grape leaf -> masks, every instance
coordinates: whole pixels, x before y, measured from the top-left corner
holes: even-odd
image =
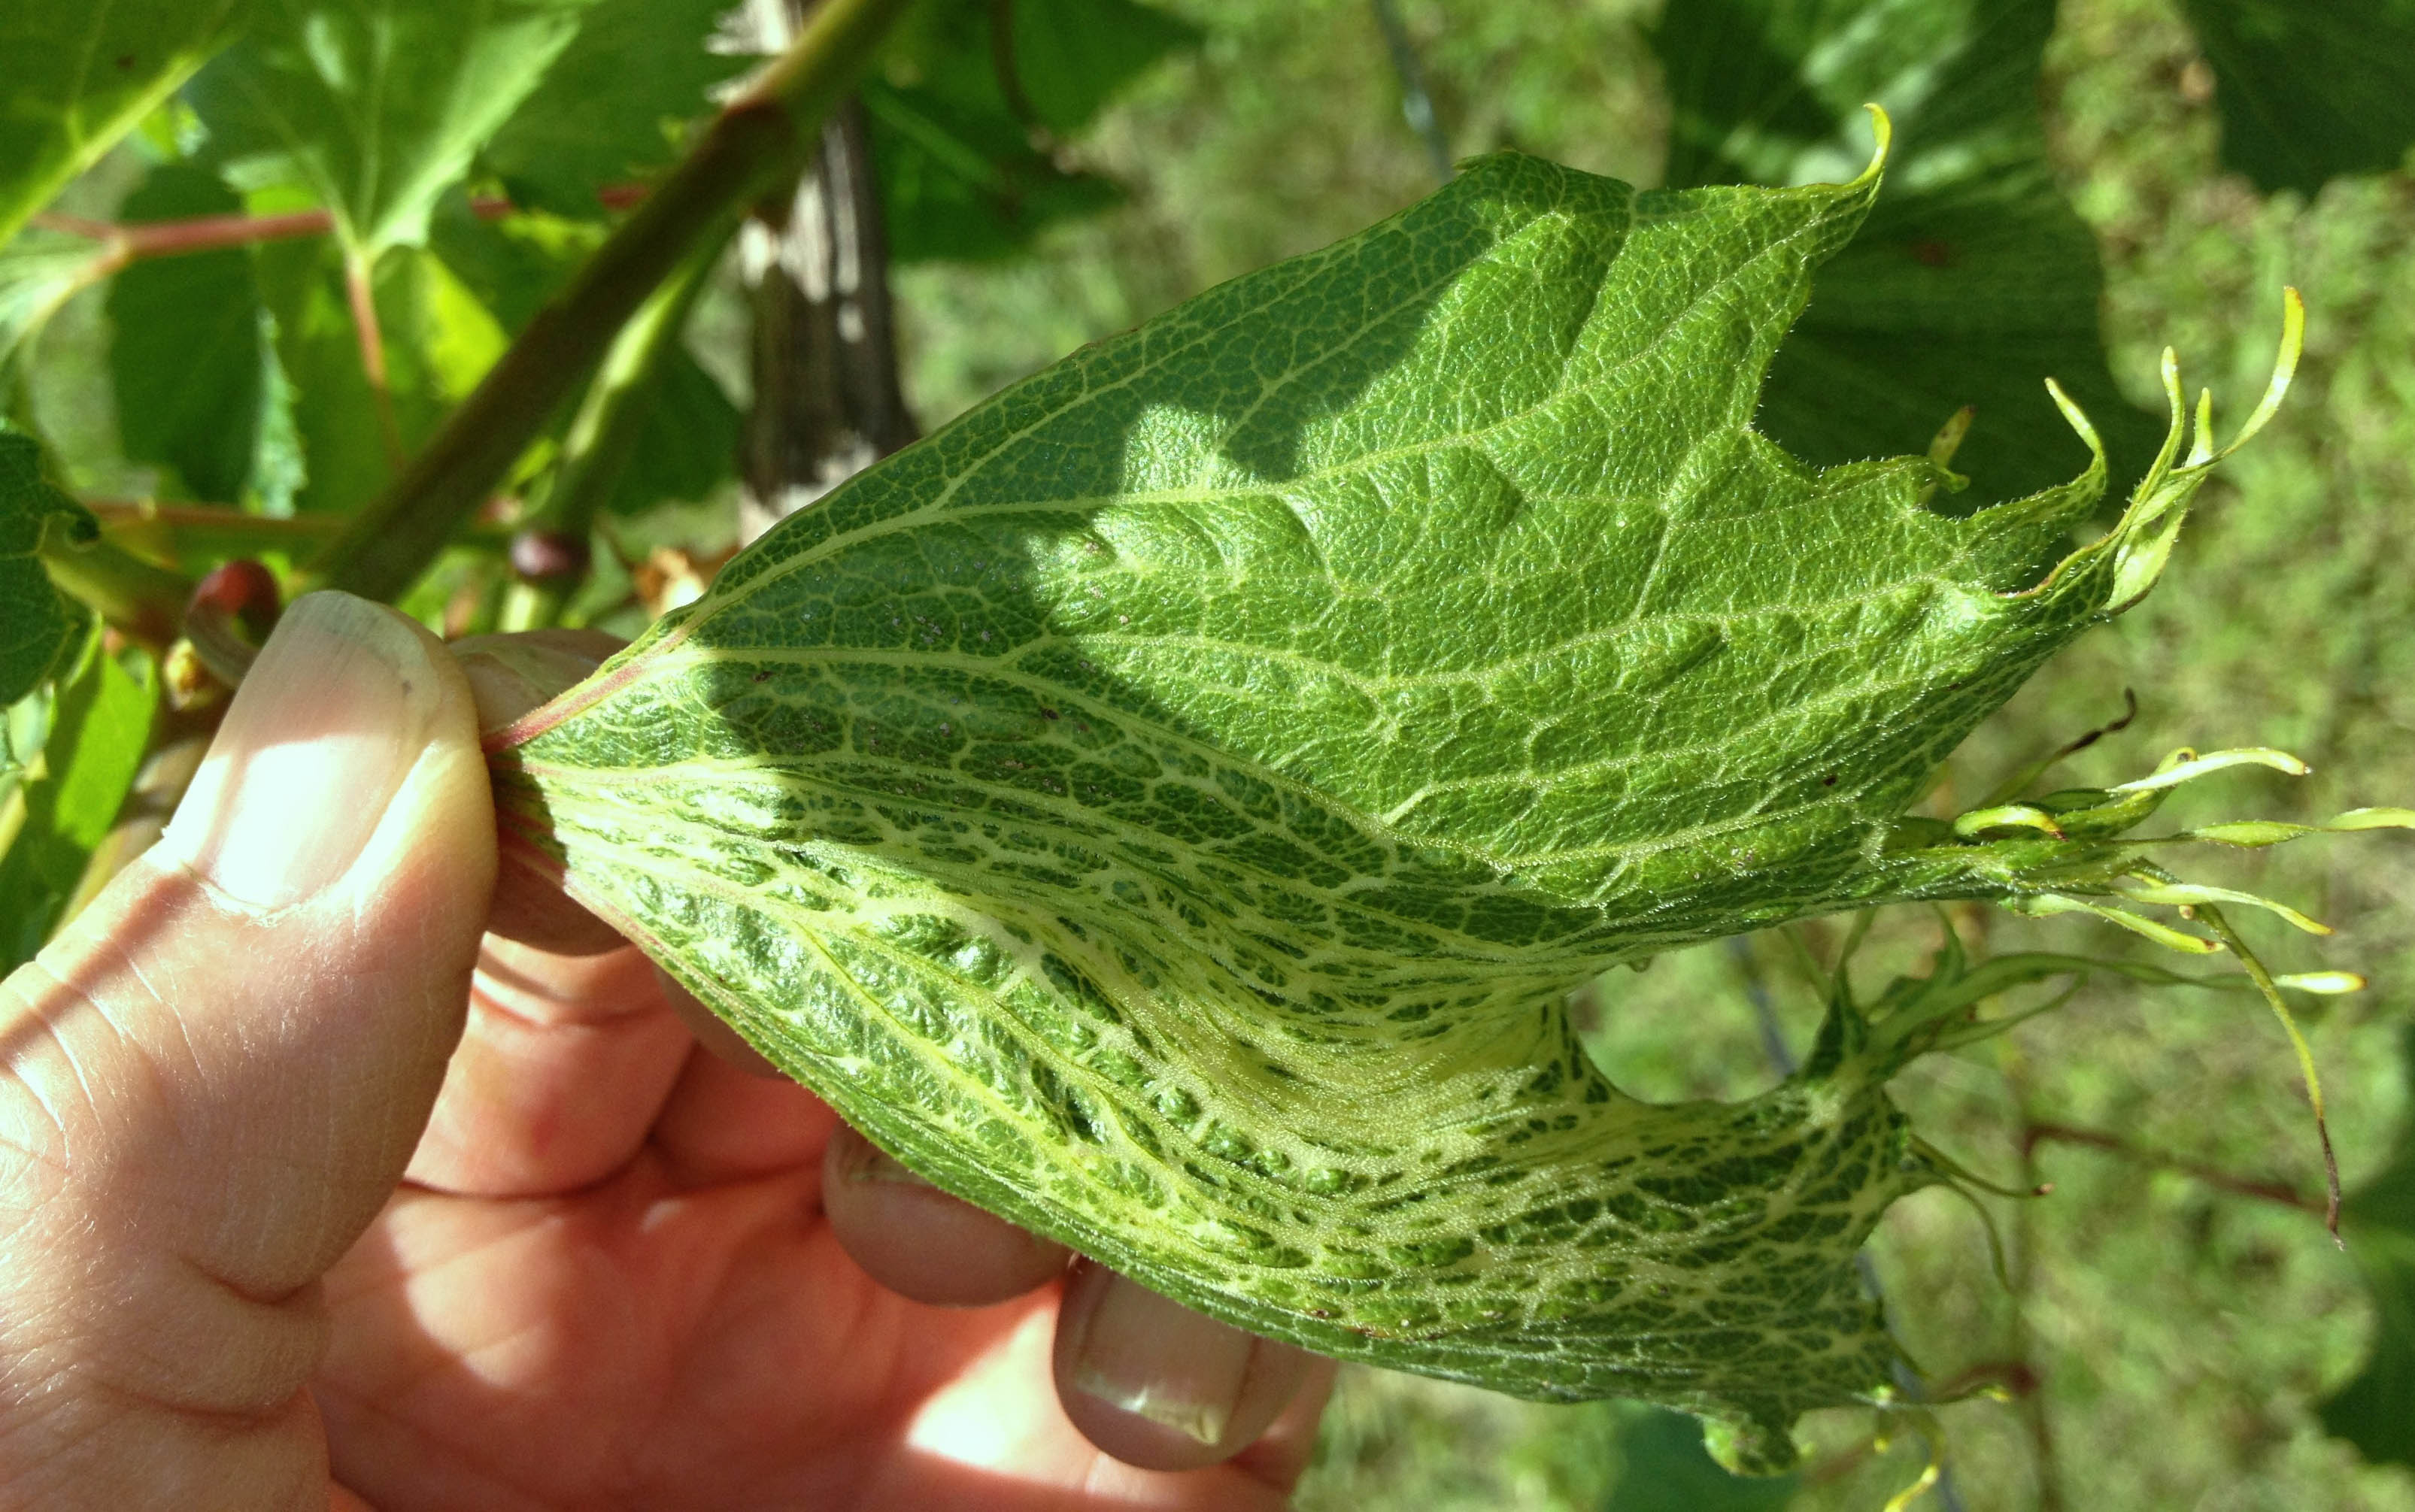
[[[73,295],[107,276],[107,267],[102,251],[88,238],[37,229],[25,232],[0,249],[0,380],[8,379],[28,363],[48,320]]]
[[[1904,898],[2108,890],[2117,850],[2092,822],[2004,842],[1901,820],[1944,755],[2057,648],[2151,587],[2206,462],[2155,470],[2116,531],[2044,570],[2103,487],[2101,460],[2063,487],[1958,518],[1927,507],[1943,474],[1923,457],[1809,470],[1751,428],[1760,382],[1820,263],[1846,244],[1877,193],[1876,170],[1846,185],[1655,192],[1504,154],[1369,232],[1225,285],[1012,388],[792,516],[586,682],[489,742],[507,842],[647,950],[770,1056],[931,1180],[1221,1318],[1324,1351],[1540,1397],[1635,1396],[1706,1415],[1730,1467],[1783,1469],[1797,1412],[1889,1396],[1896,1354],[1851,1258],[1890,1200],[1940,1178],[1882,1089],[1908,1042],[1837,1019],[1804,1073],[1749,1103],[1651,1106],[1622,1096],[1587,1061],[1567,1019],[1567,993],[1614,962],[1800,915]]]
[[[1795,1478],[1740,1478],[1721,1469],[1705,1451],[1701,1425],[1679,1415],[1655,1409],[1630,1408],[1621,1413],[1613,1428],[1617,1481],[1609,1500],[1600,1504],[1603,1512],[1781,1512],[1800,1487]]]
[[[237,32],[250,7],[250,0],[13,0],[0,10],[0,58],[6,58],[9,82],[0,111],[0,243],[4,243],[66,184],[92,163]]]
[[[1189,25],[1132,0],[1022,0],[1009,8],[976,0],[926,0],[905,16],[884,52],[880,74],[862,84],[871,156],[881,183],[883,216],[892,257],[901,262],[936,259],[976,261],[1013,256],[1046,226],[1119,203],[1122,190],[1108,178],[1060,165],[1039,133],[1070,134],[1085,126],[1108,98],[1168,52],[1196,38]],[[1001,13],[1010,18],[1005,47],[997,29]]]
[[[40,447],[29,437],[0,430],[0,705],[12,705],[48,680],[91,622],[90,611],[54,588],[38,556],[47,533],[58,530],[69,542],[91,543],[98,539],[98,525],[90,513],[42,477]]]
[[[708,90],[742,70],[747,60],[708,51],[707,44],[728,0],[598,0],[578,33],[527,99],[496,134],[480,159],[502,180],[515,203],[575,217],[594,218],[600,214],[596,192],[605,187],[650,179],[670,165],[677,154],[676,126],[708,112]]]
[[[2068,476],[2083,456],[2037,380],[2055,376],[2097,421],[2119,474],[2136,476],[2161,437],[2120,395],[2108,373],[2097,316],[2103,278],[2094,239],[2053,183],[2038,100],[2042,54],[2054,22],[2054,0],[1708,0],[1669,8],[1653,38],[1667,72],[1673,109],[1667,181],[1675,187],[1715,182],[1799,183],[1837,174],[1856,161],[1861,105],[1875,99],[1898,120],[1902,147],[1890,172],[1895,189],[1824,276],[1769,377],[1760,426],[1794,454],[1822,464],[1923,450],[1958,408],[1972,405],[1976,417],[1952,465],[1973,480],[1967,504],[2021,497]]]
[[[362,256],[425,240],[428,215],[440,194],[465,175],[475,154],[535,88],[548,67],[569,44],[591,0],[262,0],[251,32],[193,78],[187,94],[211,134],[210,156],[245,185],[289,184],[304,187],[334,214],[338,237]]]
[[[262,296],[274,319],[278,361],[293,384],[292,420],[308,477],[295,505],[311,512],[356,508],[386,484],[393,465],[360,358],[356,331],[348,307],[339,251],[327,243],[293,242],[262,247],[258,258]],[[505,345],[505,332],[490,311],[442,261],[425,248],[406,248],[382,262],[373,279],[394,411],[404,450],[418,446],[475,383]]]
[[[1025,128],[1011,115],[942,90],[905,87],[869,79],[861,87],[871,156],[879,177],[884,225],[893,261],[902,263],[934,260],[989,261],[1013,256],[1049,225],[1108,209],[1122,201],[1121,187],[1099,174],[1064,169],[1025,142]]]
[[[251,477],[276,357],[248,250],[232,248],[138,262],[116,275],[106,304],[114,331],[109,358],[125,455],[132,460],[160,463],[173,469],[184,497],[225,502],[238,501]],[[155,167],[119,210],[119,219],[131,222],[243,212],[242,202],[211,172],[180,163]]]
[[[667,501],[699,502],[735,475],[740,443],[740,415],[719,385],[684,350],[674,349],[665,354],[641,413],[635,446],[604,507],[617,514],[633,514]]]
[[[1203,36],[1195,26],[1167,12],[1129,0],[1016,0],[1011,8],[1009,62],[1018,89],[1039,123],[1062,137],[1083,130],[1113,96],[1169,55],[1196,46]]]
[[[61,682],[38,764],[22,781],[21,821],[0,864],[0,916],[8,931],[0,936],[0,967],[11,970],[39,951],[75,893],[92,852],[107,835],[142,764],[157,696],[157,684],[146,661],[132,671],[88,636],[77,670]]]
[[[2345,1200],[2340,1217],[2349,1248],[2376,1304],[2376,1336],[2361,1372],[2321,1404],[2320,1415],[2327,1432],[2354,1443],[2367,1462],[2415,1465],[2415,1121],[2408,1122],[2389,1166]],[[2411,1081],[2415,1079],[2415,1028],[2408,1032],[2403,1059]]]
[[[2215,77],[2224,165],[2248,174],[2264,191],[2290,188],[2311,196],[2334,175],[2394,171],[2415,141],[2415,0],[2331,0],[2310,5],[2294,0],[2184,0],[2184,10]]]
[[[467,195],[444,196],[432,217],[428,247],[458,280],[490,312],[506,332],[516,334],[566,284],[571,275],[601,245],[606,231],[600,224],[543,212],[509,214],[491,220],[476,214]]]

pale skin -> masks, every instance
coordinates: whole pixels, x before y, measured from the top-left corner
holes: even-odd
[[[478,735],[572,680],[601,648],[566,636],[446,650],[389,610],[325,594],[297,603],[254,669],[171,830],[0,995],[0,1508],[791,1508],[1251,1512],[1282,1506],[1307,1458],[1331,1365],[1199,1317],[908,1177],[802,1088],[776,1076],[638,954],[498,848]]]

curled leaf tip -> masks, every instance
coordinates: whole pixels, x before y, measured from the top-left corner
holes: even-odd
[[[2072,428],[2089,448],[2099,467],[2106,461],[2106,452],[2098,432],[2081,406],[2075,401],[2055,379],[2048,378],[2045,382],[2052,400]],[[1960,415],[1964,430],[1968,428],[1969,421],[1966,417],[1975,413],[1967,406]],[[1958,444],[1960,438],[1958,431],[1956,438]]]
[[[1872,157],[1863,172],[1853,183],[1857,185],[1873,180],[1882,173],[1890,154],[1892,140],[1892,124],[1890,116],[1883,107],[1875,102],[1866,102],[1864,109],[1870,113],[1874,141]]]
[[[2305,314],[2302,299],[2296,287],[2283,288],[2284,317],[2283,331],[2271,378],[2262,398],[2238,434],[2221,455],[2236,450],[2259,431],[2277,412],[2292,382],[2302,352]]]
[[[2191,442],[2184,467],[2201,467],[2212,461],[2216,454],[2212,440],[2212,397],[2210,387],[2201,387],[2196,406]]]
[[[1905,1415],[1913,1417],[1928,1452],[1928,1458],[1918,1476],[1885,1503],[1881,1512],[1907,1512],[1912,1505],[1939,1483],[1944,1470],[1944,1440],[1942,1429],[1931,1413],[1912,1410]],[[1882,1434],[1876,1445],[1882,1451],[1887,1446]]]
[[[2186,747],[2173,751],[2152,774],[2113,786],[2109,791],[2124,793],[2152,791],[2173,787],[2209,774],[2241,765],[2259,765],[2294,776],[2308,775],[2312,769],[2295,755],[2272,748],[2237,748],[2200,755]]]
[[[2216,907],[2202,906],[2198,916],[2231,951],[2281,1025],[2296,1056],[2314,1120],[2326,1176],[2326,1227],[2335,1245],[2345,1250],[2339,1228],[2342,1191],[2335,1152],[2330,1135],[2319,1077],[2309,1044],[2281,994],[2279,983]]]
[[[2006,828],[2024,828],[2038,831],[2056,838],[2062,838],[2064,832],[2052,816],[2035,806],[2014,803],[1973,811],[1961,815],[1953,821],[1952,831],[1957,836],[1968,838],[1992,829]]]
[[[2364,991],[2370,983],[2362,974],[2347,971],[2329,970],[2278,975],[2273,978],[2274,984],[2284,989],[2323,996],[2346,995]]]
[[[2384,828],[2415,829],[2415,810],[2396,807],[2368,807],[2345,812],[2324,828],[2340,831],[2356,831]]]

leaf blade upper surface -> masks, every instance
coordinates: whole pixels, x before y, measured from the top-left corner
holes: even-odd
[[[1937,762],[2048,652],[2113,607],[2119,538],[2050,566],[2102,475],[1958,519],[1926,507],[1941,474],[1917,457],[1813,472],[1751,428],[1761,378],[1821,262],[1849,238],[1877,190],[1874,172],[1847,186],[1651,192],[1507,155],[1358,238],[1231,283],[1028,381],[800,513],[588,682],[496,741],[497,788],[516,834],[766,1052],[934,1180],[1222,1317],[1318,1348],[1539,1396],[1641,1395],[1719,1418],[1732,1461],[1782,1466],[1795,1412],[1886,1392],[1893,1349],[1849,1262],[1887,1201],[1933,1178],[1868,1068],[1797,1080],[1751,1104],[1648,1107],[1604,1083],[1568,1031],[1564,995],[1611,961],[1879,898],[2004,891],[1958,860],[1898,860],[1889,836]]]

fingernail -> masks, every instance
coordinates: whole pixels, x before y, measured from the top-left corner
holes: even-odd
[[[258,907],[278,908],[313,895],[340,877],[357,859],[428,741],[442,692],[427,647],[413,628],[389,610],[344,593],[321,592],[304,596],[288,608],[243,682],[160,846],[166,858],[182,861],[225,893]]]
[[[675,979],[656,966],[655,976],[666,1000],[701,1045],[719,1058],[749,1075],[765,1079],[781,1079],[785,1074]]]
[[[931,1184],[866,1139],[849,1132],[835,1138],[843,1138],[841,1173],[848,1181],[927,1187]]]
[[[1069,1380],[1075,1388],[1116,1407],[1213,1446],[1222,1443],[1240,1398],[1256,1341],[1252,1336],[1193,1311],[1110,1272],[1094,1292],[1087,1314],[1076,1322],[1081,1330]]]

